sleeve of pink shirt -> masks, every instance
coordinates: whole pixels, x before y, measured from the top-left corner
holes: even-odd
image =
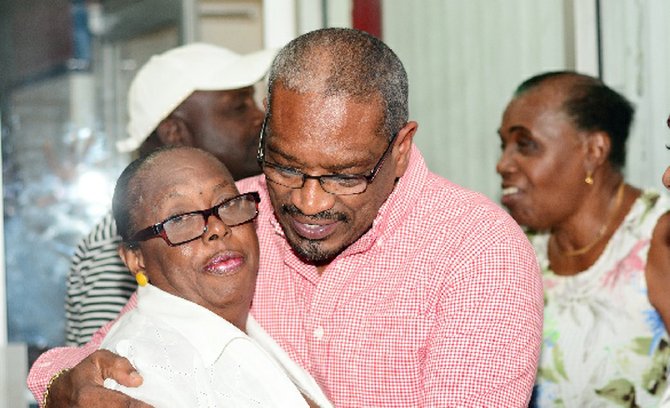
[[[541,345],[543,317],[543,299],[541,277],[534,252],[523,234],[512,232],[502,243],[499,237],[484,244],[485,249],[475,257],[463,263],[459,268],[458,280],[448,284],[443,291],[437,316],[438,321],[426,347],[422,406],[526,407],[533,387]],[[480,242],[486,242],[491,237],[481,237]]]
[[[108,323],[95,333],[90,342],[80,347],[59,347],[49,350],[41,355],[39,357],[31,367],[27,380],[27,385],[35,398],[41,405],[44,393],[47,385],[52,376],[61,370],[67,368],[72,368],[91,354],[98,349],[104,338],[116,320]],[[137,306],[136,293],[131,297],[126,305],[121,311],[119,317]]]

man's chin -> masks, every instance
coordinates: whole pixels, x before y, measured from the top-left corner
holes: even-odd
[[[328,251],[323,248],[323,243],[318,241],[314,241],[302,239],[300,243],[290,242],[290,244],[294,252],[303,260],[309,263],[317,264],[318,265],[327,264],[335,258],[340,251]]]

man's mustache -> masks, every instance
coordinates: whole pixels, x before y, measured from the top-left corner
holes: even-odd
[[[329,210],[323,211],[319,213],[311,215],[306,215],[299,210],[296,206],[292,205],[282,205],[281,210],[283,214],[295,216],[295,214],[308,219],[317,220],[330,220],[344,222],[346,223],[351,221],[347,215],[338,212],[334,212]]]

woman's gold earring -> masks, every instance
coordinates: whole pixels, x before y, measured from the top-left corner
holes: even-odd
[[[593,179],[591,171],[590,170],[587,174],[587,175],[584,180],[584,181],[587,185],[591,185],[594,183],[594,179]]]
[[[141,271],[135,274],[135,278],[139,286],[143,287],[147,285],[148,281],[148,279],[146,275]]]

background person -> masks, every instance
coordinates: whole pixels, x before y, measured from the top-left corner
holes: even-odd
[[[251,314],[298,364],[313,376],[335,406],[378,407],[457,406],[523,407],[528,403],[539,357],[542,323],[542,288],[537,262],[528,240],[511,216],[482,195],[468,191],[430,172],[412,141],[418,125],[408,119],[408,78],[400,60],[383,42],[361,31],[331,27],[307,33],[290,42],[280,51],[271,68],[264,129],[258,155],[265,175],[238,181],[240,192],[258,191],[261,197],[257,222],[261,259]],[[100,351],[89,356],[104,331],[83,348],[49,350],[33,365],[28,382],[34,394],[42,396],[49,381],[61,368],[79,365],[51,382],[52,406],[77,405],[88,398],[105,401],[105,390],[97,386],[106,375],[125,385],[137,384],[131,366]]]
[[[182,145],[198,147],[210,152],[227,165],[236,180],[261,173],[255,158],[259,132],[263,116],[254,98],[254,84],[265,77],[275,51],[267,50],[242,56],[222,47],[201,43],[194,43],[175,48],[154,56],[138,71],[130,86],[128,98],[128,138],[119,142],[118,147],[121,152],[135,151],[141,156],[148,154],[158,147],[169,145]],[[78,245],[72,260],[67,282],[66,307],[66,339],[68,345],[81,345],[89,341],[93,333],[106,323],[114,319],[136,288],[136,283],[117,253],[120,240],[110,211]]]
[[[519,86],[504,112],[499,131],[503,151],[496,168],[502,179],[502,201],[516,221],[527,228],[542,270],[545,294],[544,342],[533,402],[535,406],[554,407],[560,404],[571,407],[619,405],[655,408],[666,385],[665,371],[670,351],[664,323],[670,323],[670,277],[669,220],[670,200],[656,191],[639,189],[626,183],[621,171],[625,162],[625,148],[634,110],[626,99],[595,78],[572,72],[551,72],[532,77]]]
[[[666,390],[659,406],[661,408],[666,408],[670,407],[670,388],[666,387]],[[662,181],[666,189],[670,190],[670,165],[665,171],[662,177]],[[666,123],[669,129],[670,127],[670,116],[668,116]]]
[[[227,407],[308,407],[300,389],[312,400],[320,401],[319,406],[331,406],[313,379],[288,357],[249,314],[258,268],[258,242],[253,223],[258,213],[258,193],[239,194],[231,176],[221,161],[206,152],[193,148],[183,147],[161,150],[131,163],[121,175],[115,189],[113,211],[122,243],[119,253],[139,284],[137,306],[114,324],[101,347],[128,358],[144,379],[142,385],[136,388],[121,387],[109,380],[105,384],[157,407],[189,407],[204,406]]]
[[[662,181],[666,189],[670,190],[670,165],[665,171],[662,177]],[[666,122],[666,124],[670,129],[670,116],[668,116],[668,118]]]

